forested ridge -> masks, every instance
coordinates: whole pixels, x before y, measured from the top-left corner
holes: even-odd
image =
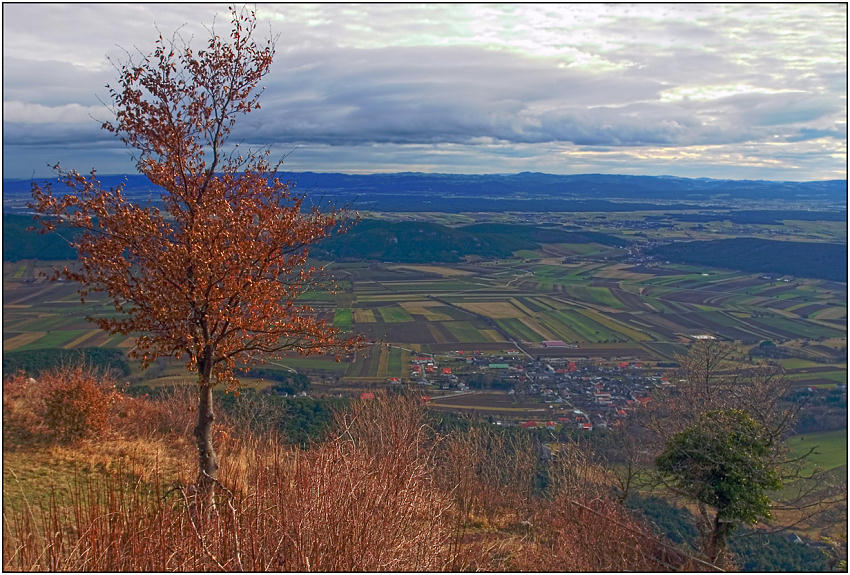
[[[847,282],[847,248],[845,244],[782,241],[754,238],[733,238],[704,241],[676,242],[651,248],[646,253],[661,259],[684,263],[740,270],[748,272],[779,274],[824,279],[842,282]]]

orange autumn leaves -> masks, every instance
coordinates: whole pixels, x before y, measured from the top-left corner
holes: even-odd
[[[306,354],[324,352],[342,353],[358,344],[358,338],[346,338],[296,298],[321,284],[321,271],[307,264],[308,246],[345,228],[345,214],[338,210],[305,209],[302,197],[293,194],[289,185],[276,178],[269,151],[242,154],[227,142],[236,118],[259,107],[259,82],[268,73],[274,51],[273,43],[260,47],[251,39],[256,23],[253,13],[232,11],[232,30],[228,39],[214,35],[200,52],[159,37],[153,55],[121,67],[118,87],[109,88],[116,120],[103,126],[117,135],[135,152],[138,170],[163,189],[161,207],[135,204],[125,197],[123,187],[103,189],[94,171],[86,176],[56,167],[60,179],[72,191],[64,196],[55,194],[50,186],[33,186],[33,204],[44,230],[59,218],[84,232],[74,241],[79,255],[78,265],[56,272],[61,277],[79,282],[83,298],[91,291],[107,293],[120,315],[93,319],[102,328],[113,333],[142,332],[132,353],[147,363],[162,355],[183,358],[189,369],[199,371],[204,385],[222,382],[236,385],[233,370],[263,356],[290,350]]]

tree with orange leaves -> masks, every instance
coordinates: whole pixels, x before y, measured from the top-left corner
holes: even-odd
[[[318,284],[321,271],[307,265],[307,246],[340,230],[345,214],[337,209],[306,209],[300,197],[275,176],[278,165],[269,164],[270,150],[241,156],[227,141],[238,117],[259,108],[259,82],[268,73],[274,54],[273,40],[260,47],[252,38],[257,26],[255,13],[231,8],[232,28],[227,39],[213,34],[203,51],[159,36],[152,54],[121,67],[118,86],[109,88],[115,119],[102,125],[135,151],[136,168],[162,189],[162,207],[136,205],[125,197],[123,186],[104,190],[93,171],[88,176],[54,167],[70,193],[57,195],[50,186],[33,185],[33,203],[43,232],[54,228],[57,218],[82,231],[73,244],[78,252],[78,266],[57,270],[55,276],[79,282],[82,299],[90,292],[106,292],[120,315],[92,319],[109,333],[141,332],[131,353],[146,365],[161,355],[185,359],[188,370],[198,373],[198,413],[194,432],[199,455],[199,486],[209,494],[216,480],[218,463],[210,431],[214,420],[212,389],[218,385],[238,386],[234,370],[263,355],[294,351],[304,354],[333,352],[338,355],[358,345],[358,338],[343,338],[335,328],[316,317],[311,308],[297,303],[297,297]]]

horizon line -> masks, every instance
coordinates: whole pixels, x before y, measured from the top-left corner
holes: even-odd
[[[833,178],[809,180],[762,179],[742,178],[744,179],[697,176],[690,177],[665,174],[630,174],[593,172],[569,174],[563,174],[523,170],[519,172],[428,172],[414,171],[382,171],[368,172],[322,171],[310,170],[292,171],[282,170],[275,173],[336,175],[355,176],[371,176],[394,175],[449,176],[495,176],[499,177],[518,176],[523,174],[562,177],[602,176],[691,180],[704,180],[738,182],[802,183],[827,182],[847,182],[847,178]],[[30,181],[50,179],[55,179],[57,176],[38,176],[34,175],[28,178],[16,177],[3,177],[3,181]],[[103,173],[97,172],[97,177],[146,176],[140,173],[125,172]],[[90,172],[78,172],[83,175]]]

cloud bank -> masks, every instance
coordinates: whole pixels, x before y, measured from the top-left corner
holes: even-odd
[[[244,118],[233,137],[250,146],[268,146],[288,155],[288,170],[372,172],[376,171],[501,172],[532,170],[560,173],[599,172],[796,180],[846,178],[846,12],[841,5],[477,5],[259,5],[260,32],[278,36],[276,58],[262,98],[263,109]],[[102,173],[132,171],[128,152],[98,125],[110,117],[104,86],[116,77],[112,62],[121,62],[128,52],[151,47],[158,28],[166,35],[179,28],[182,37],[204,39],[210,26],[226,30],[228,20],[222,5],[14,5],[4,5],[4,176],[27,177],[49,163],[85,162],[81,170],[96,165]]]

